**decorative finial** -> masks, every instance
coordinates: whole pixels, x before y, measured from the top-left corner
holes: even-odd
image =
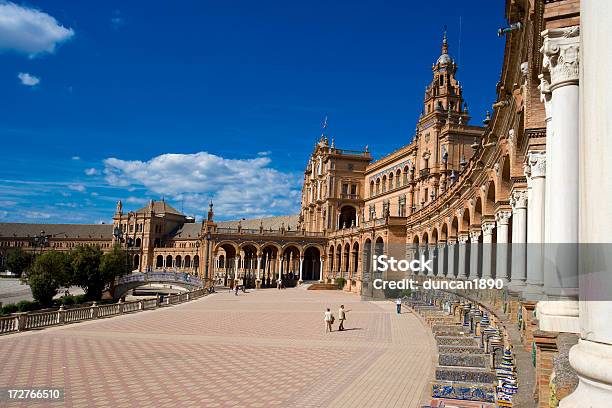
[[[213,206],[213,202],[211,199],[209,205],[209,210],[207,216],[208,221],[213,221],[214,215]]]
[[[486,125],[488,125],[491,119],[490,113],[487,109],[486,114],[486,116],[484,120],[483,119],[483,124]]]
[[[444,25],[443,39],[442,46],[442,54],[448,54],[448,50],[447,35],[447,27],[448,26]]]

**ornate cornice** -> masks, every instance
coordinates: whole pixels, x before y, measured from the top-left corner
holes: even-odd
[[[550,73],[550,91],[562,86],[571,85],[577,85],[579,80],[579,60],[580,38],[580,29],[578,25],[570,27],[555,29],[549,29],[542,32],[542,36],[544,40],[541,50],[543,57],[543,69]],[[541,89],[542,93],[545,90]]]

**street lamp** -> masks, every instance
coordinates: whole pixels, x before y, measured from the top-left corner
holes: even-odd
[[[199,237],[198,236],[198,240],[196,242],[197,254],[199,254],[199,249],[201,245]],[[198,266],[194,261],[194,275],[197,275]],[[199,256],[198,259],[199,261]]]
[[[207,232],[206,238],[207,242],[206,251],[206,262],[205,277],[205,281],[207,281],[209,277],[209,267],[210,251],[210,247],[211,233]]]
[[[43,230],[42,230],[39,235],[34,237],[34,247],[40,247],[42,253],[44,247],[48,246],[49,240],[49,236],[45,235],[45,231]]]

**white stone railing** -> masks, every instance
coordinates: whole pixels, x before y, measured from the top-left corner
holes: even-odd
[[[163,298],[163,302],[158,298],[125,302],[121,302],[110,304],[97,305],[96,302],[89,306],[65,310],[62,305],[59,310],[54,311],[23,313],[16,313],[9,316],[0,317],[0,335],[66,324],[76,322],[116,316],[185,302],[197,299],[208,294],[208,288],[203,288],[192,291],[169,295]]]

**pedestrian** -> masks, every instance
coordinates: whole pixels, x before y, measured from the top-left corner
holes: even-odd
[[[402,301],[401,298],[397,298],[396,303],[397,314],[401,314]]]
[[[235,296],[238,296],[238,293],[239,287],[236,283],[235,288]]]
[[[344,305],[341,305],[339,311],[339,318],[338,316],[339,322],[339,331],[343,331],[345,330],[344,326],[344,322],[346,319],[346,314],[348,311],[349,310],[345,310]]]
[[[334,321],[334,317],[332,313],[328,307],[324,315],[325,331],[325,333],[333,331],[332,326]]]
[[[277,287],[280,291],[282,283],[282,282],[280,278],[278,278],[277,281]]]

